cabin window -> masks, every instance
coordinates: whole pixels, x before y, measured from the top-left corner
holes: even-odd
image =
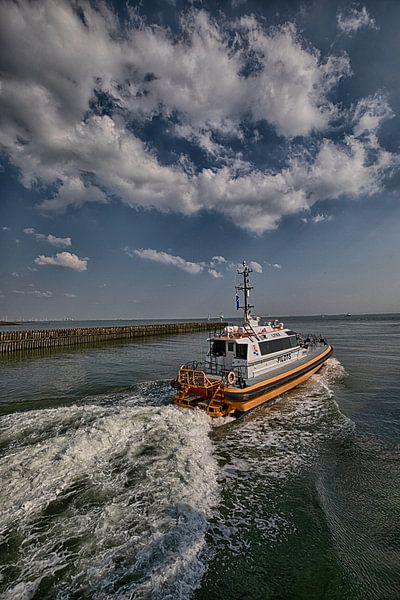
[[[272,342],[270,341],[265,341],[263,342],[259,342],[259,346],[261,353],[261,355],[265,355],[270,353],[273,351],[272,348]]]
[[[215,340],[213,341],[212,350],[212,354],[215,356],[225,356],[226,354],[226,345],[225,341],[221,340]]]
[[[291,347],[295,347],[299,345],[298,342],[296,335],[291,335],[293,336],[290,336]]]
[[[228,342],[228,351],[233,351],[234,349],[234,342]]]
[[[241,359],[247,359],[247,344],[236,344],[236,358]]]
[[[264,355],[292,348],[293,347],[290,336],[283,338],[268,341],[260,342],[259,343],[261,354]]]

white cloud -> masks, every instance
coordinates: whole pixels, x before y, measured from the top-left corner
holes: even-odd
[[[263,271],[262,265],[259,262],[255,261],[250,261],[249,264],[249,266],[254,272],[258,273],[262,273]]]
[[[126,254],[132,257],[136,256],[162,264],[170,266],[174,266],[192,275],[194,275],[206,272],[216,279],[224,277],[222,272],[214,268],[218,263],[220,269],[225,269],[226,271],[235,270],[242,265],[236,265],[222,256],[214,256],[211,261],[191,262],[179,256],[176,256],[163,251],[159,251],[152,249],[131,249],[127,247],[124,250]],[[249,261],[248,264],[256,273],[263,273],[262,265],[256,261]]]
[[[42,298],[50,298],[53,296],[53,292],[49,291],[31,290],[26,291],[22,290],[12,290],[14,294],[21,295],[31,295]]]
[[[364,134],[371,135],[376,133],[383,121],[394,117],[394,114],[388,103],[387,98],[381,94],[376,94],[362,99],[358,102],[354,112],[353,120],[354,126],[354,135],[358,137]]]
[[[34,235],[37,240],[42,241],[46,241],[52,245],[59,247],[68,247],[72,245],[71,237],[62,238],[55,236],[51,234],[46,235],[41,233],[37,233],[34,228],[25,228],[23,233],[30,235]]]
[[[16,272],[12,272],[12,277],[17,278],[21,277],[19,276],[21,275]]]
[[[136,249],[132,250],[127,247],[123,250],[130,256],[137,256],[143,259],[151,260],[151,261],[170,266],[174,266],[192,275],[200,274],[205,271],[214,278],[222,278],[224,275],[213,267],[217,264],[223,265],[222,264],[227,261],[222,257],[215,257],[209,262],[192,262],[180,257],[163,251],[159,251],[152,249]]]
[[[192,275],[201,273],[204,269],[202,265],[198,263],[188,261],[179,256],[172,255],[168,253],[151,249],[136,249],[132,251],[127,249],[125,250],[130,256],[135,255],[143,259],[145,259],[166,265],[174,266]]]
[[[344,11],[337,14],[337,25],[339,30],[346,35],[350,35],[363,27],[368,27],[372,29],[379,29],[374,18],[370,16],[365,6],[361,8],[354,6]]]
[[[50,298],[53,296],[53,292],[47,290],[47,291],[34,290],[32,291],[28,291],[27,293],[35,296],[41,298]]]
[[[106,194],[102,190],[95,186],[91,185],[87,185],[78,177],[70,174],[66,172],[60,179],[62,183],[56,193],[51,197],[43,201],[40,206],[43,211],[58,212],[64,212],[68,206],[79,207],[86,203],[95,202],[104,204],[108,202]],[[71,140],[71,145],[77,143],[79,135],[85,136],[83,123],[80,127],[82,131],[77,133],[76,138]],[[92,151],[96,151],[94,147],[101,140],[90,140],[89,137],[86,141],[88,146],[89,153],[91,141],[93,145]],[[88,164],[88,168],[94,168],[93,164]],[[98,135],[101,133],[98,130]]]
[[[225,257],[221,256],[213,256],[212,258],[212,262],[219,264],[225,264],[227,261]]]
[[[208,268],[207,270],[210,275],[215,278],[221,278],[223,277],[222,273],[219,272],[212,268]]]
[[[0,228],[4,231],[10,231],[10,228],[6,226],[2,226],[2,228]]]
[[[332,216],[323,213],[319,213],[312,217],[311,218],[312,223],[316,224],[324,221],[328,221],[332,220]]]
[[[200,145],[212,154],[218,149],[209,132],[215,130],[236,134],[238,124],[246,114],[256,120],[265,119],[276,128],[279,134],[290,137],[307,134],[314,130],[324,129],[336,111],[326,97],[342,76],[349,74],[348,58],[328,56],[324,63],[317,51],[303,44],[292,25],[267,30],[255,17],[244,17],[237,21],[220,24],[204,11],[194,11],[181,19],[182,35],[174,38],[170,33],[159,28],[143,27],[141,31],[131,32],[129,42],[130,58],[136,69],[136,89],[146,92],[136,97],[123,98],[130,108],[145,113],[160,111],[167,116],[177,111],[183,128],[179,131],[183,134],[186,126],[189,137],[197,137]],[[251,61],[256,62],[256,68],[244,74]],[[141,83],[147,72],[152,74],[151,80]]]
[[[382,188],[384,176],[399,164],[398,156],[384,150],[377,145],[376,138],[357,139],[352,136],[347,136],[342,143],[335,143],[328,139],[322,139],[314,157],[307,154],[289,159],[289,165],[280,171],[266,173],[255,169],[242,175],[235,176],[234,171],[226,167],[217,171],[205,170],[196,178],[201,200],[205,207],[219,211],[242,227],[258,234],[277,226],[282,216],[297,213],[309,208],[319,201],[336,199],[343,195],[356,198],[362,195],[372,195]]]
[[[282,269],[282,265],[278,264],[279,263],[275,263],[271,265],[273,268],[278,269]]]
[[[251,49],[262,68],[256,77],[249,77],[247,83],[247,93],[251,103],[251,110],[255,119],[265,119],[274,126],[280,134],[288,137],[303,136],[315,130],[324,130],[332,119],[338,111],[328,99],[329,92],[342,78],[350,73],[349,61],[344,55],[339,57],[329,56],[324,63],[318,52],[310,47],[303,45],[293,25],[287,25],[267,33],[260,23],[253,17],[243,17],[240,22]]]
[[[88,258],[80,258],[75,254],[68,252],[62,252],[57,254],[54,256],[48,256],[40,255],[35,259],[35,263],[40,266],[58,266],[72,269],[73,270],[81,272],[86,270],[87,266]]]
[[[72,293],[64,293],[63,295],[68,298],[76,298],[77,296],[76,294]]]
[[[49,243],[55,246],[64,246],[66,247],[71,246],[72,242],[70,237],[62,238],[60,238],[51,234],[48,234],[45,238]]]
[[[277,171],[257,169],[217,141],[216,136],[241,136],[241,121],[267,121],[279,135],[290,138],[328,131],[331,123],[343,116],[329,98],[337,83],[350,72],[347,57],[323,56],[303,40],[292,25],[268,29],[253,16],[219,23],[203,11],[186,13],[179,33],[147,25],[119,27],[117,18],[102,4],[96,7],[78,2],[85,15],[85,23],[67,1],[31,3],[22,0],[18,4],[6,1],[0,5],[0,33],[9,51],[2,56],[1,70],[3,77],[0,94],[0,144],[20,173],[21,182],[28,188],[39,183],[57,190],[39,204],[42,210],[51,213],[79,207],[88,202],[105,203],[117,197],[128,205],[191,215],[203,210],[219,212],[239,226],[258,235],[277,226],[283,216],[298,213],[321,200],[371,195],[381,189],[385,177],[398,164],[397,157],[381,148],[375,135],[361,133],[385,117],[370,102],[355,109],[354,135],[333,143],[328,137],[315,144],[313,154],[288,155],[287,164]],[[176,131],[192,140],[216,159],[213,168],[198,170],[183,156],[175,164],[161,165],[154,151],[125,127],[130,118],[149,120],[158,113],[177,122]],[[96,115],[90,109],[95,89],[109,95],[119,107],[114,117]],[[246,69],[252,60],[254,69]]]

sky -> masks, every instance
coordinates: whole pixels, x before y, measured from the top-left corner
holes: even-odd
[[[235,316],[236,267],[245,259],[253,269],[254,301],[258,315],[293,315],[400,312],[400,202],[400,61],[400,2],[380,0],[362,2],[233,0],[224,2],[190,1],[103,2],[2,0],[0,10],[0,319],[97,319],[192,318],[218,315]]]

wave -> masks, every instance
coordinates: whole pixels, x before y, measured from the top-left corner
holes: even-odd
[[[0,570],[0,590],[5,600],[25,600],[35,597],[63,600],[94,599],[140,600],[170,598],[185,600],[199,586],[211,555],[211,547],[224,549],[228,561],[230,553],[241,553],[246,543],[246,532],[255,528],[264,540],[273,543],[290,534],[294,526],[280,505],[279,493],[271,494],[318,456],[322,443],[336,435],[344,435],[352,423],[339,412],[331,387],[347,375],[337,359],[330,359],[322,370],[297,390],[239,420],[212,420],[202,412],[182,410],[170,405],[171,393],[167,382],[146,382],[119,393],[86,397],[77,405],[5,415],[0,422],[0,476],[2,483],[0,506],[0,548],[10,548]],[[205,541],[208,531],[210,544]]]
[[[354,425],[340,410],[334,398],[333,385],[342,381],[347,374],[341,364],[335,359],[329,359],[323,369],[295,390],[279,398],[275,403],[264,406],[234,423],[213,430],[213,436],[220,466],[220,481],[224,491],[220,509],[220,518],[213,531],[217,539],[224,540],[230,552],[239,553],[245,550],[246,531],[257,530],[264,541],[273,542],[288,536],[295,526],[282,509],[282,492],[290,478],[301,475],[302,471],[318,460],[324,444],[336,437],[352,435]]]
[[[160,598],[164,597],[185,598],[198,586],[206,567],[204,548],[208,522],[219,499],[216,464],[209,435],[211,423],[203,413],[179,410],[172,406],[142,406],[143,393],[138,388],[132,393],[124,393],[118,404],[111,394],[91,404],[87,397],[84,404],[8,415],[0,421],[0,476],[2,483],[0,510],[0,543],[11,550],[1,570],[0,589],[5,599],[54,598],[65,599],[84,598],[99,599]],[[157,385],[148,385],[150,389],[157,395]]]

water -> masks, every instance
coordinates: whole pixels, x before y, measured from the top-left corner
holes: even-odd
[[[13,600],[144,599],[366,599],[395,599],[400,597],[400,510],[398,444],[399,420],[400,315],[381,316],[285,320],[296,331],[323,333],[335,347],[335,357],[315,376],[293,392],[237,421],[210,420],[205,414],[177,409],[169,403],[174,395],[168,384],[180,363],[191,358],[201,360],[207,347],[202,333],[47,352],[0,358],[0,598]]]

